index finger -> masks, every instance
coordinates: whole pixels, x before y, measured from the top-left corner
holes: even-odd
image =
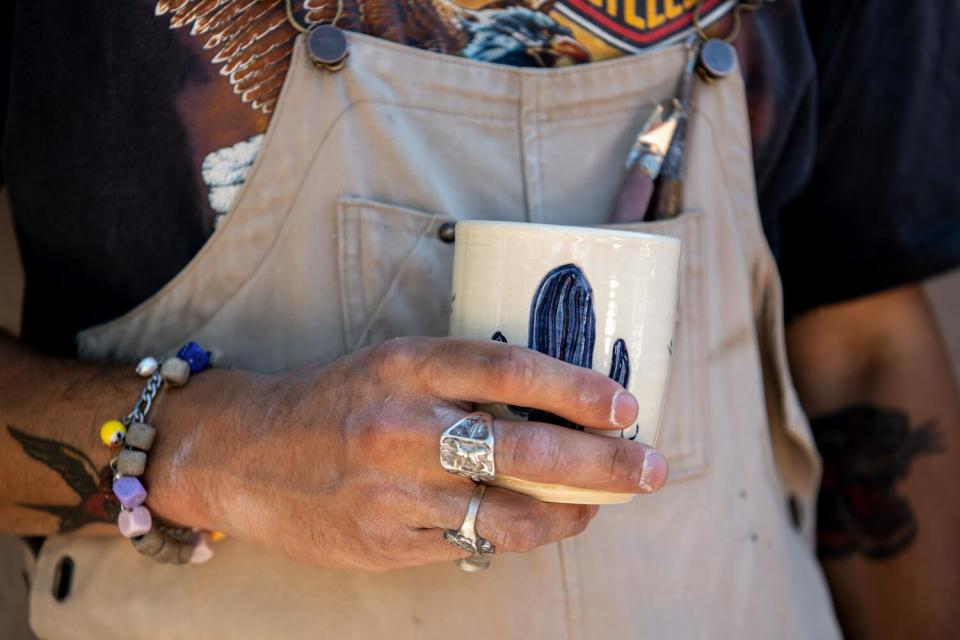
[[[567,363],[530,349],[493,341],[458,339],[437,339],[418,364],[419,378],[433,394],[440,398],[478,403],[502,403],[547,411],[587,427],[602,429],[621,429],[631,426],[637,417],[639,407],[636,398],[616,382],[599,372]]]

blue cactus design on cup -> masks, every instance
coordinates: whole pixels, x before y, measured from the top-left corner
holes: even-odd
[[[596,332],[596,321],[593,306],[593,293],[589,282],[582,270],[573,263],[556,267],[546,274],[538,286],[531,302],[528,335],[528,347],[557,359],[591,369]],[[609,377],[626,388],[630,375],[629,354],[624,340],[620,337],[614,344]],[[511,412],[531,420],[550,423],[583,431],[582,426],[551,413],[537,409],[508,405]],[[498,330],[491,339],[506,343],[508,338]]]

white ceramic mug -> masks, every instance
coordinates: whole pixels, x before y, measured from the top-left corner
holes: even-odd
[[[678,300],[680,241],[672,237],[599,228],[488,221],[458,222],[456,232],[450,336],[493,339],[538,350],[566,361],[600,371],[624,385],[638,399],[640,408],[636,424],[625,430],[587,430],[598,435],[626,438],[655,445],[667,386]],[[551,502],[607,504],[628,502],[634,495],[531,482],[499,474],[492,483]],[[501,419],[556,421],[556,416],[501,404],[481,407]]]

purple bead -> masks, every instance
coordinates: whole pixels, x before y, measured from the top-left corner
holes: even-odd
[[[196,343],[191,341],[186,344],[178,351],[176,356],[188,363],[191,374],[195,374],[203,370],[209,366],[209,353]]]
[[[141,482],[135,476],[123,476],[113,481],[113,491],[122,506],[127,509],[133,509],[140,506],[145,500],[147,496],[147,492]]]
[[[139,536],[149,532],[152,527],[152,518],[150,513],[146,507],[139,506],[129,511],[124,510],[120,512],[118,520],[119,530],[124,537],[131,538]]]

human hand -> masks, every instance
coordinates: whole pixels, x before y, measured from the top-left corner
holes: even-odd
[[[634,423],[638,409],[635,397],[601,373],[571,365],[525,348],[495,342],[444,338],[401,338],[358,351],[326,366],[310,366],[276,376],[245,375],[227,386],[241,405],[228,411],[229,419],[207,424],[189,453],[180,455],[180,467],[191,467],[204,503],[200,525],[279,549],[296,559],[328,567],[368,570],[384,570],[465,557],[466,553],[442,539],[444,529],[459,529],[475,486],[471,480],[445,472],[439,462],[439,434],[471,411],[473,403],[499,402],[545,410],[591,428],[619,430]],[[620,438],[606,438],[544,423],[494,420],[497,473],[533,481],[617,492],[642,493],[658,490],[667,479],[666,460],[648,446]],[[499,551],[523,552],[582,532],[597,511],[597,506],[547,503],[493,486],[486,491],[477,519],[477,533],[493,542]],[[178,455],[174,451],[153,462],[162,486],[167,464]]]

